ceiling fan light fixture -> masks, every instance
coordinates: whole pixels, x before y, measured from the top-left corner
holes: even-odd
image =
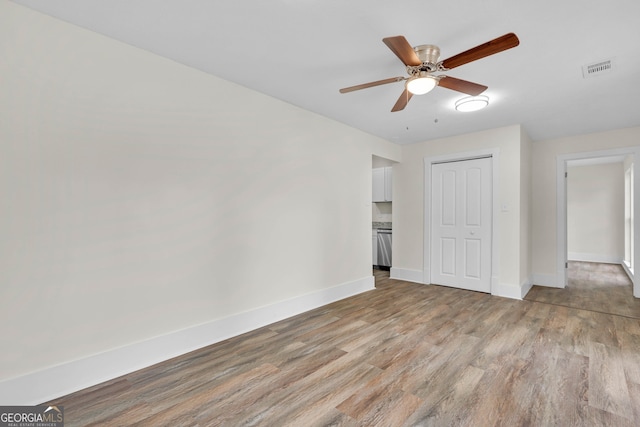
[[[438,83],[437,79],[425,72],[420,72],[419,75],[409,78],[406,84],[406,89],[410,92],[415,95],[420,95],[425,94],[431,91]]]
[[[468,112],[477,111],[484,108],[488,105],[489,101],[489,97],[482,95],[476,96],[470,96],[462,98],[455,102],[455,110],[463,112]]]

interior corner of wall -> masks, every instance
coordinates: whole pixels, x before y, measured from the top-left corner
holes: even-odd
[[[520,287],[521,289],[521,299],[525,299],[524,298],[531,289],[533,286],[533,275],[529,275],[521,285]]]
[[[492,282],[491,295],[520,300],[523,298],[523,290],[522,286],[518,285],[503,283],[497,281],[493,283]]]
[[[424,272],[421,270],[409,269],[403,268],[391,267],[390,272],[390,278],[400,280],[412,282],[421,284],[426,283],[424,280]]]
[[[564,288],[563,278],[558,276],[554,274],[545,274],[533,273],[531,276],[532,285],[536,285],[540,286],[556,288]]]

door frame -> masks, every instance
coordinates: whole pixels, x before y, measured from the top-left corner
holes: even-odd
[[[499,148],[491,148],[426,157],[424,159],[424,208],[423,229],[424,233],[423,246],[423,283],[427,284],[431,284],[431,220],[432,193],[431,190],[431,168],[433,164],[468,160],[491,157],[492,161],[491,173],[492,179],[492,211],[491,252],[491,291],[492,295],[498,288],[499,280],[499,238],[499,200],[499,171],[500,167]]]
[[[556,161],[557,165],[556,188],[556,211],[557,244],[556,248],[557,268],[557,288],[566,288],[567,280],[568,245],[567,226],[567,194],[566,183],[567,163],[573,160],[581,160],[593,158],[634,155],[634,165],[640,158],[640,146],[634,146],[622,148],[558,155]],[[636,231],[640,225],[640,215],[634,215],[634,258],[634,266],[640,266],[640,232]],[[640,173],[634,173],[634,212],[640,212]],[[640,274],[633,273],[633,296],[640,299]]]

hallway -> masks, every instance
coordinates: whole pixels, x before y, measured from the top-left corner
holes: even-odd
[[[620,265],[611,264],[570,261],[569,266],[567,287],[563,289],[538,286],[534,285],[524,299],[528,301],[533,301],[610,314],[640,319],[640,299],[633,297],[632,283]]]

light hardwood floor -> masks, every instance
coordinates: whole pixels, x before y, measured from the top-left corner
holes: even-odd
[[[389,279],[388,272],[375,271],[377,289],[331,304],[48,403],[64,405],[66,426],[129,426],[403,426],[640,426],[640,320],[538,302],[512,300],[458,289],[417,284]]]
[[[560,305],[587,310],[636,318],[640,319],[640,299],[633,297],[633,290],[631,281],[620,265],[588,262],[569,261],[567,286],[563,289],[534,286],[525,297],[526,300]]]

